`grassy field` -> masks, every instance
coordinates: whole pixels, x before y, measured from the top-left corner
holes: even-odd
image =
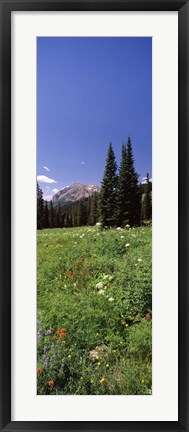
[[[38,286],[37,291],[38,327],[38,351],[37,368],[38,394],[105,395],[132,395],[151,394],[152,384],[152,331],[151,308],[152,292],[151,227],[142,227],[134,229],[103,229],[96,227],[82,227],[78,228],[49,229],[38,231]]]

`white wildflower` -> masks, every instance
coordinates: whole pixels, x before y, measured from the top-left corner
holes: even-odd
[[[124,239],[124,236],[122,234],[121,239]]]
[[[102,223],[101,222],[97,222],[96,225],[97,227],[101,227],[102,225]]]
[[[118,230],[122,230],[122,228],[120,227],[115,228]]]
[[[100,289],[98,292],[99,295],[104,295],[105,291],[106,290]]]
[[[115,298],[111,297],[108,299],[110,303],[111,302],[115,300],[113,299]]]
[[[103,284],[104,283],[100,282],[96,284],[96,288],[101,289],[103,288]]]
[[[126,224],[125,228],[128,229],[130,228],[130,225],[128,224]]]
[[[109,278],[109,275],[104,275],[103,279],[105,279]]]
[[[126,248],[130,247],[130,244],[128,242],[125,246]]]
[[[142,259],[140,258],[137,259],[138,262],[142,262]]]

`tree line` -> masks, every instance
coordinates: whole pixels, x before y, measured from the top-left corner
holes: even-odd
[[[130,137],[126,144],[122,145],[121,161],[119,169],[118,169],[112,144],[110,143],[107,155],[103,179],[102,179],[100,193],[95,193],[89,197],[80,200],[70,204],[58,205],[54,206],[52,201],[49,203],[43,199],[43,193],[37,182],[37,228],[58,228],[90,225],[94,225],[99,221],[105,226],[123,226],[126,224],[133,226],[139,225],[144,222],[152,219],[152,184],[147,173],[145,185],[138,182],[139,176],[135,169],[133,151]]]

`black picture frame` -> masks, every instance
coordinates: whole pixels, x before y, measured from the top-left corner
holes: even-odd
[[[82,430],[98,431],[105,430],[113,431],[117,430],[136,431],[144,430],[159,431],[189,431],[189,357],[188,353],[189,349],[188,337],[189,331],[189,297],[188,292],[189,270],[188,254],[189,250],[189,230],[187,221],[189,217],[189,201],[188,197],[189,183],[189,49],[189,0],[105,0],[101,1],[77,0],[70,1],[58,0],[34,0],[30,1],[24,0],[0,0],[0,27],[1,31],[0,60],[0,117],[1,121],[0,150],[0,170],[1,174],[0,187],[0,275],[1,279],[0,288],[0,369],[0,430],[5,431],[44,431],[67,430],[71,431]],[[179,104],[178,163],[179,183],[178,187],[179,193],[179,224],[178,228],[179,238],[179,281],[178,285],[179,349],[179,381],[178,389],[179,413],[177,422],[162,421],[146,422],[135,421],[131,422],[51,422],[33,422],[11,422],[11,11],[62,11],[66,10],[74,11],[86,10],[93,11],[123,11],[127,10],[138,11],[178,11],[179,37]]]

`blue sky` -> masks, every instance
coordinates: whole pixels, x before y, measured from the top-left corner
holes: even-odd
[[[152,176],[152,43],[151,38],[89,37],[38,37],[37,42],[37,172],[39,184],[44,193],[44,198],[52,196],[58,190],[73,183],[90,183],[100,185],[103,176],[107,152],[110,140],[112,142],[118,165],[119,165],[122,145],[130,135],[133,147],[136,169],[142,179],[148,171]]]

